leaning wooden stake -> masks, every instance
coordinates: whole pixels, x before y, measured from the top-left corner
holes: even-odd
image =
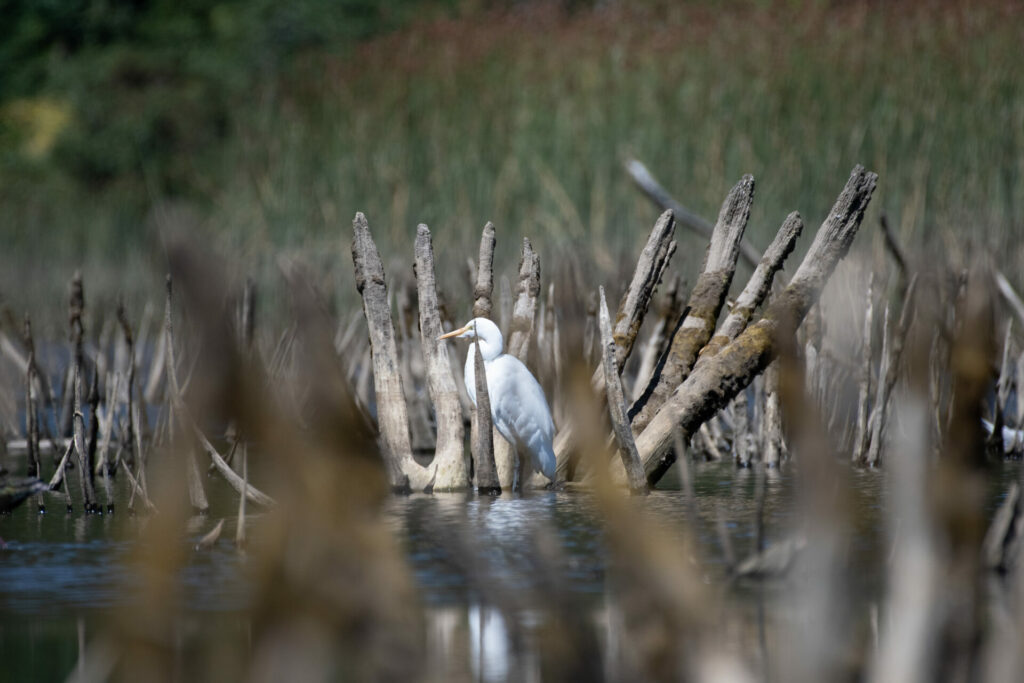
[[[716,356],[696,369],[672,394],[637,440],[638,451],[643,459],[649,482],[657,482],[674,460],[671,445],[673,431],[678,424],[685,438],[689,438],[701,424],[724,406],[776,357],[782,340],[791,338],[807,311],[817,298],[841,258],[845,256],[859,227],[877,181],[877,176],[857,165],[789,285],[772,303],[758,322],[750,326]]]
[[[424,224],[420,224],[417,229],[415,248],[415,272],[418,290],[420,337],[426,370],[428,390],[435,409],[437,437],[434,459],[437,475],[434,485],[435,491],[465,489],[468,484],[468,474],[463,450],[464,430],[459,394],[448,358],[447,349],[437,339],[443,332],[438,309],[433,252],[430,229]]]
[[[374,386],[376,394],[378,421],[382,438],[384,455],[389,481],[393,489],[422,491],[433,483],[431,473],[413,460],[410,440],[408,415],[397,355],[394,326],[391,316],[384,270],[378,251],[370,233],[366,217],[359,211],[353,221],[354,238],[352,245],[352,254],[355,272],[356,287],[362,298],[372,352]]]
[[[700,359],[703,360],[714,355],[743,331],[753,316],[754,312],[761,304],[771,287],[775,276],[792,250],[803,229],[802,220],[798,212],[792,212],[786,219],[743,290],[737,298],[728,315],[714,336],[700,352]]]
[[[656,374],[642,396],[634,403],[630,410],[634,434],[640,433],[676,388],[689,374],[701,350],[710,339],[733,278],[742,238],[748,219],[754,196],[754,178],[746,174],[730,192],[722,206],[707,252],[704,268],[693,288],[688,303],[690,310],[673,340],[666,360],[660,373]]]
[[[631,353],[644,318],[648,310],[655,291],[659,284],[676,249],[676,243],[673,238],[675,229],[675,220],[671,211],[665,211],[656,222],[640,255],[632,279],[616,313],[612,335],[616,343],[616,366],[621,370]],[[554,445],[557,461],[556,481],[564,480],[567,474],[573,429],[569,424],[556,435]],[[599,394],[603,389],[604,378],[601,368],[596,368],[590,383]]]
[[[477,489],[480,493],[493,494],[500,494],[501,486],[494,460],[492,424],[489,395],[487,386],[484,362],[478,345],[474,342],[474,376],[476,388],[476,411],[477,431],[473,449],[473,454]]]
[[[630,490],[635,493],[647,492],[647,483],[643,465],[639,457],[628,420],[625,399],[615,359],[617,345],[612,336],[612,327],[605,297],[603,285],[599,290],[600,301],[599,316],[599,326],[601,335],[602,357],[602,366],[604,374],[608,408],[620,455],[625,469]]]
[[[682,277],[677,273],[670,282],[663,296],[657,321],[642,349],[640,357],[640,363],[635,379],[631,398],[635,400],[639,398],[650,381],[655,371],[657,363],[667,346],[670,337],[674,332],[674,327],[681,316],[684,304],[680,290],[682,286]]]

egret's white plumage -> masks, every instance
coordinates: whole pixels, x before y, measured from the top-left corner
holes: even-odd
[[[479,317],[473,319],[464,327],[444,335],[441,339],[454,337],[473,340],[469,347],[464,374],[466,389],[471,399],[476,403],[475,356],[478,343],[484,364],[492,417],[495,428],[520,454],[529,454],[534,469],[554,481],[556,460],[553,448],[554,426],[549,407],[541,387],[525,365],[516,357],[503,353],[503,337],[498,327],[490,319]]]

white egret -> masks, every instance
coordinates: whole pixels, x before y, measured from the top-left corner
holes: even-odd
[[[469,346],[464,375],[466,389],[475,406],[476,400],[475,359],[476,345],[479,344],[484,366],[493,423],[501,435],[521,454],[529,454],[533,469],[541,472],[553,482],[555,478],[556,460],[552,445],[554,428],[550,410],[541,386],[523,363],[516,357],[503,353],[503,337],[498,327],[489,318],[477,317],[463,327],[442,335],[438,339],[457,338],[474,340]]]

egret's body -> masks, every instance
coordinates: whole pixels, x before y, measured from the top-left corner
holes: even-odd
[[[503,353],[503,338],[497,326],[487,318],[475,318],[464,327],[442,336],[442,338],[454,337],[474,340],[469,346],[464,375],[466,389],[472,401],[476,403],[475,358],[477,344],[483,360],[494,428],[521,454],[529,454],[534,469],[554,481],[556,464],[553,448],[554,426],[549,407],[541,387],[525,365],[516,357]]]

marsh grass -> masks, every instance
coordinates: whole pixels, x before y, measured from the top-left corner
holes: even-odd
[[[241,257],[248,270],[276,278],[278,253],[303,257],[343,301],[353,301],[346,223],[356,210],[364,211],[377,231],[387,265],[411,268],[411,237],[418,221],[432,226],[443,290],[465,304],[464,259],[486,219],[498,225],[497,272],[509,272],[527,235],[544,255],[581,255],[608,279],[621,282],[621,254],[635,249],[657,214],[620,169],[625,155],[641,158],[683,203],[712,218],[723,195],[744,172],[755,174],[758,198],[747,235],[762,249],[790,209],[798,209],[811,224],[823,219],[835,179],[857,162],[878,170],[882,183],[867,224],[885,210],[907,248],[932,245],[952,231],[1013,261],[1021,256],[1016,244],[1024,209],[1024,79],[1018,62],[1024,27],[1019,6],[1002,2],[827,5],[816,3],[655,3],[612,5],[570,12],[536,3],[495,10],[464,10],[461,17],[427,21],[334,55],[307,53],[281,79],[258,85],[230,120],[217,169],[196,169],[197,199],[188,205],[211,239]],[[83,264],[100,297],[159,285],[160,259],[151,228],[154,207],[173,199],[125,180],[86,192],[59,176],[44,175],[33,185],[5,192],[6,242],[0,290],[12,303],[60,295],[66,275],[50,276],[53,265]],[[699,238],[685,237],[677,266],[685,272],[698,266],[705,246]]]

